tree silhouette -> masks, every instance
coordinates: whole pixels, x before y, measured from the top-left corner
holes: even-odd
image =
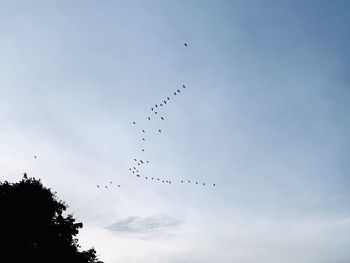
[[[97,259],[96,252],[93,248],[86,251],[81,251],[78,241],[75,237],[83,226],[82,223],[77,223],[71,214],[64,216],[64,211],[68,208],[65,203],[57,199],[56,193],[51,192],[51,190],[43,186],[42,183],[34,178],[27,178],[25,173],[23,178],[19,183],[0,182],[0,262],[12,263],[27,263],[32,262],[39,263],[43,262],[48,263],[63,263],[67,262],[78,263],[103,263]]]

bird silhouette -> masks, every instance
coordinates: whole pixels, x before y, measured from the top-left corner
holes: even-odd
[[[187,49],[188,45],[187,42],[186,44],[185,42],[184,45]]]
[[[165,118],[161,117],[162,120],[165,120],[163,119]]]
[[[168,98],[167,96],[167,100],[170,100],[169,96]]]
[[[120,187],[119,183],[118,185],[118,189]]]
[[[141,159],[140,162],[141,163],[143,164],[144,163]]]
[[[143,141],[145,141],[145,138],[142,138]]]
[[[158,181],[160,181],[160,178],[157,178]]]
[[[164,100],[164,102],[163,100],[164,104],[168,103]]]
[[[157,130],[159,131],[160,134],[161,132],[161,130]]]
[[[162,180],[162,183],[164,183],[164,180]]]
[[[153,107],[151,109],[153,112]]]
[[[175,95],[177,95],[175,91],[174,94]]]
[[[108,188],[108,186],[105,186],[105,188]]]
[[[156,103],[155,105],[156,109],[158,106]]]
[[[137,161],[136,157],[135,159],[134,157],[134,161]]]
[[[110,181],[110,184],[112,184],[112,181]]]
[[[142,149],[142,153],[143,152],[146,150]]]
[[[213,184],[214,188],[216,184]]]
[[[37,159],[37,157],[38,156],[34,155],[34,158]]]
[[[180,93],[180,91],[181,90],[177,89],[177,92]]]
[[[133,123],[134,124],[136,124],[135,120]]]
[[[140,171],[136,170],[137,173]]]
[[[198,184],[198,182],[196,182],[194,183]]]
[[[155,112],[153,113],[157,114],[157,112]]]
[[[136,172],[132,171],[133,174]]]
[[[154,180],[153,176],[151,179]]]
[[[186,86],[184,85],[181,86],[184,88],[186,88]]]
[[[205,183],[203,183],[203,186],[205,186]]]
[[[129,168],[130,171],[133,169]]]
[[[148,177],[145,177],[145,179],[148,179]]]
[[[140,175],[138,174],[135,176],[140,177]]]
[[[168,181],[166,179],[166,183],[168,183]]]
[[[137,164],[140,165],[140,163]]]
[[[181,180],[181,183],[183,183],[183,180]]]
[[[148,116],[148,120],[151,120],[150,116],[149,118]]]
[[[163,104],[160,104],[160,106],[163,106]]]
[[[190,180],[188,180],[188,183],[190,183]]]
[[[134,167],[132,168],[136,170],[136,167]]]
[[[145,130],[142,130],[143,133],[145,133]]]
[[[146,163],[149,163],[149,161],[146,161]]]
[[[99,184],[98,186],[97,184],[97,188],[100,188]]]

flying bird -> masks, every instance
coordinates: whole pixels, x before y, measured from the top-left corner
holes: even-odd
[[[181,86],[184,88],[186,88],[186,86],[184,85]]]
[[[138,174],[135,176],[140,177],[140,175]]]
[[[112,181],[110,181],[110,184],[112,184]]]
[[[129,168],[130,171],[133,169]]]
[[[140,165],[140,163],[137,164]]]
[[[137,173],[140,171],[136,170]]]
[[[153,176],[151,179],[154,180]]]
[[[145,138],[142,138],[143,141],[145,141]]]
[[[167,100],[170,100],[169,96],[168,98],[167,96]]]
[[[136,172],[132,171],[134,175],[134,173]]]
[[[135,159],[134,157],[134,161],[137,161],[136,157]]]
[[[188,180],[188,183],[190,183],[190,180]]]
[[[212,185],[215,187],[215,184]]]
[[[38,157],[34,155],[35,160],[36,158]]]
[[[153,112],[153,107],[151,109]]]
[[[154,113],[157,114],[157,112]]]
[[[149,161],[146,161],[146,163],[149,163]]]
[[[148,179],[148,177],[145,177],[145,179]]]
[[[134,124],[136,124],[135,120],[133,123]]]
[[[175,95],[177,95],[175,91],[174,94]]]
[[[161,130],[157,130],[160,132],[161,134]]]
[[[162,120],[165,120],[163,119],[165,118],[161,117]]]
[[[98,186],[97,184],[97,188],[100,188],[99,184]]]
[[[161,181],[164,183],[164,180]]]
[[[108,188],[108,186],[105,186],[105,188]]]
[[[146,150],[142,149],[142,153],[143,152]]]
[[[142,130],[143,133],[145,133],[145,130]]]
[[[156,105],[155,103],[155,107],[158,107],[157,103]]]
[[[180,93],[180,91],[181,90],[177,89],[177,92]]]
[[[163,100],[164,104],[168,103],[164,100],[164,102]]]
[[[203,183],[203,186],[205,186],[205,183]]]
[[[183,180],[181,180],[181,183],[183,183]]]
[[[157,178],[158,181],[160,181],[160,178]]]
[[[140,161],[143,165],[144,162],[141,160]]]
[[[198,182],[196,182],[194,183],[198,184]]]
[[[136,167],[134,167],[132,168],[136,170]]]
[[[151,120],[150,116],[149,118],[148,116],[148,120]]]
[[[120,185],[118,183],[118,187],[120,187]]]
[[[188,45],[187,42],[186,44],[185,42],[184,45],[187,49]]]
[[[160,106],[163,106],[161,103]]]

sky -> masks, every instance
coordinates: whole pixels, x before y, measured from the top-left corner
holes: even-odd
[[[83,249],[95,247],[101,260],[110,263],[160,262],[165,263],[205,262],[286,263],[344,263],[350,261],[350,137],[350,64],[349,46],[350,6],[349,1],[181,1],[78,1],[0,1],[0,180],[19,181],[25,173],[41,180],[69,205],[68,212],[85,224],[78,237]],[[142,170],[142,178],[138,178],[127,170],[134,165],[133,158],[149,160],[150,164]],[[172,100],[158,112],[166,120],[154,119],[150,108],[170,95]],[[146,180],[145,176],[172,180],[172,185]],[[146,130],[147,141],[142,142],[142,129]],[[181,89],[181,93],[174,97],[175,89]],[[179,180],[192,180],[182,185]],[[195,180],[206,185],[194,185]]]

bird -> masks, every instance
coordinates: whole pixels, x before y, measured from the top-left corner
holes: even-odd
[[[164,183],[164,180],[161,181]]]
[[[142,130],[143,133],[145,133],[145,130]]]
[[[108,186],[105,186],[105,188],[108,188]]]
[[[118,187],[120,187],[120,185],[118,183]]]
[[[112,181],[110,181],[110,184],[112,184]]]
[[[136,124],[135,120],[133,123],[134,124]]]
[[[203,186],[205,186],[205,183],[203,183]]]
[[[135,176],[140,177],[140,175],[138,174]]]
[[[187,49],[188,45],[187,42],[186,44],[185,42],[184,45]]]
[[[216,184],[213,184],[214,188]]]
[[[198,182],[196,182],[194,183],[198,184]]]
[[[145,177],[145,179],[148,179],[148,177]]]
[[[167,96],[167,100],[170,100],[169,96],[168,98]]]
[[[157,103],[156,105],[155,103],[155,107],[158,107]]]
[[[177,92],[180,93],[180,91],[181,90],[177,89]]]
[[[134,173],[136,172],[132,171],[134,175]]]
[[[184,85],[181,86],[184,88],[186,88],[186,86]]]
[[[161,132],[160,128],[158,131],[161,133]]]
[[[163,100],[164,104],[168,103],[164,100],[164,102]]]
[[[98,186],[97,184],[97,188],[100,188],[99,184]]]
[[[183,183],[183,180],[181,180],[181,183]]]
[[[137,164],[140,165],[140,163]]]
[[[162,120],[165,120],[163,119],[165,118],[161,117]]]
[[[142,138],[143,141],[145,141],[145,138]]]
[[[37,156],[36,155],[32,156],[36,159],[37,159]]]
[[[137,173],[140,171],[136,170]]]
[[[148,159],[146,162],[147,163],[149,163]]]
[[[177,95],[175,91],[174,94],[175,95]]]
[[[163,104],[160,104],[160,106],[163,106]]]
[[[150,116],[149,118],[148,116],[148,120],[151,120]]]
[[[166,183],[168,183],[168,181],[166,179]]]
[[[26,180],[27,178],[27,173],[24,173],[23,176]]]
[[[188,180],[188,183],[190,183],[190,180]]]
[[[136,170],[136,167],[133,167],[134,170]]]
[[[171,184],[171,181],[169,181],[169,184]]]
[[[142,149],[142,153],[143,152],[146,150]]]
[[[130,171],[133,169],[129,168]]]
[[[157,114],[157,112],[154,113]]]
[[[143,165],[144,162],[141,160],[140,161]]]
[[[154,180],[153,176],[151,179]]]
[[[134,157],[134,161],[137,161],[136,157],[135,159]]]
[[[152,112],[153,111],[153,107],[151,107]]]
[[[160,181],[160,178],[157,178],[158,181]]]

